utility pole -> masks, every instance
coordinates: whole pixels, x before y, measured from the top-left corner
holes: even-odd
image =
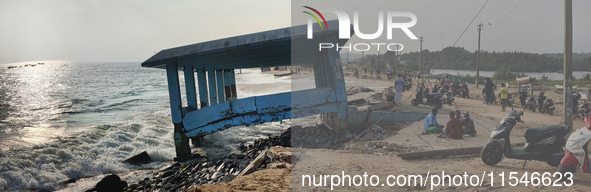
[[[572,34],[573,36],[572,29],[572,0],[564,0],[565,5],[564,9],[565,9],[564,25],[565,29],[564,42],[564,67],[563,71],[564,79],[563,83],[564,89],[564,100],[563,121],[564,125],[573,126],[572,111],[573,106],[572,95]]]
[[[479,34],[478,35],[478,45],[477,62],[477,66],[476,83],[476,88],[479,88],[478,79],[479,81],[479,62],[480,46],[480,40],[481,32],[483,24],[481,23],[478,24],[478,29],[477,29]]]
[[[377,55],[377,63],[376,63],[378,67],[379,65],[379,56],[380,52],[378,50]]]
[[[400,56],[399,43],[397,42],[396,46],[397,50],[396,48],[397,51],[395,52],[397,56],[397,71],[401,70],[400,69]]]
[[[364,51],[362,51],[362,67],[365,67],[364,56]]]
[[[421,71],[422,67],[422,46],[423,38],[421,35],[420,40],[420,46],[419,61],[419,75],[421,75],[422,69]]]

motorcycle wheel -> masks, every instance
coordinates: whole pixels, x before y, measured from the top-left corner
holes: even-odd
[[[501,149],[483,148],[480,155],[483,162],[488,165],[495,165],[501,161],[503,157],[503,155]]]
[[[553,115],[553,111],[549,111],[548,114],[552,116]]]
[[[439,104],[435,106],[438,110],[439,109],[442,108],[442,104]]]
[[[562,181],[563,180],[567,178],[565,176],[567,172],[571,172],[573,174],[577,171],[579,166],[570,165],[568,166],[559,165],[556,171],[560,173],[562,177]]]
[[[418,103],[417,99],[413,99],[412,101],[411,99],[411,104],[416,107],[417,105],[418,107]]]

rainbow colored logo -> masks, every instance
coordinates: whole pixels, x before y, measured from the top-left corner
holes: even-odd
[[[328,31],[328,27],[326,22],[323,16],[320,12],[313,8],[306,6],[302,6],[313,11],[321,17],[324,23],[324,25]],[[309,12],[305,11],[303,11],[303,12],[308,14],[314,18],[315,19],[316,19],[322,31],[324,29],[322,25],[322,21],[321,23],[320,20],[313,14]]]

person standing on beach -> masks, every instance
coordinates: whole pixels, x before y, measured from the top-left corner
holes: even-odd
[[[398,77],[394,83],[395,87],[395,102],[398,104],[402,103],[401,102],[402,93],[404,88],[405,82],[402,78],[401,74],[399,74]]]
[[[488,76],[485,81],[485,89],[484,87],[485,92],[486,104],[488,105],[492,104],[492,98],[494,93],[493,92],[493,85],[492,81]]]
[[[505,112],[508,96],[508,91],[506,87],[505,88],[505,83],[501,83],[501,87],[502,87],[499,91],[499,96],[501,100],[502,112]]]

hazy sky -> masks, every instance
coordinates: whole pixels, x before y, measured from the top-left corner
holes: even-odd
[[[0,0],[0,63],[6,63],[35,60],[66,60],[95,62],[100,61],[112,62],[121,61],[143,61],[162,49],[291,26],[291,16],[305,17],[299,2],[272,0],[233,1],[213,0],[209,1],[113,0]],[[482,35],[481,49],[492,51],[519,51],[539,53],[563,52],[563,18],[564,6],[561,0],[490,0],[481,13],[456,45],[472,51],[476,49],[477,43],[476,23],[485,23]],[[389,1],[337,2],[316,1],[307,5],[316,8],[339,8],[348,12],[352,16],[352,11],[360,10],[363,15],[363,7],[385,11],[406,11],[416,14],[419,22],[410,30],[417,36],[424,36],[423,49],[438,50],[453,44],[482,6],[486,0],[456,0],[436,1],[421,0]],[[591,0],[573,0],[574,36],[573,52],[591,52]],[[394,40],[405,44],[405,52],[418,50],[418,41],[405,38]],[[336,17],[326,14],[329,20]],[[517,4],[515,8],[508,16],[507,14]]]

